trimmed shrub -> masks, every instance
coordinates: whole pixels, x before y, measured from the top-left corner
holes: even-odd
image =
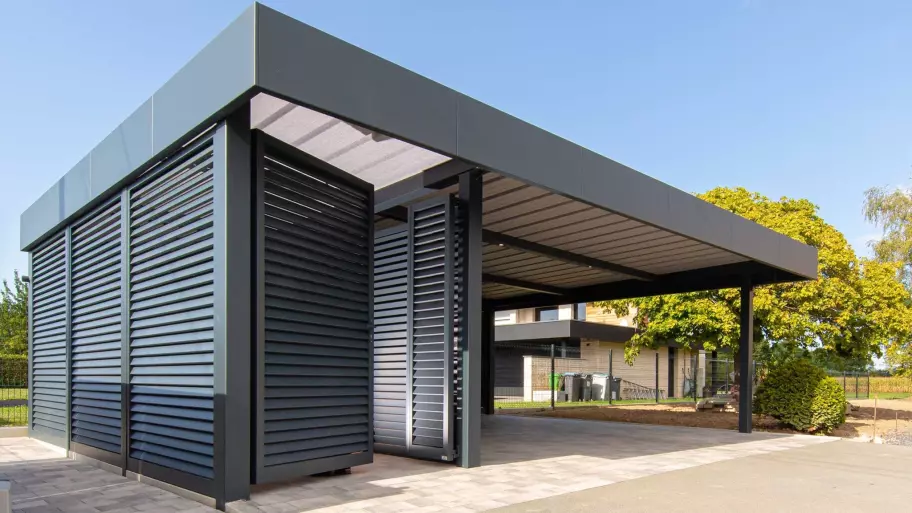
[[[830,432],[845,421],[845,394],[840,384],[834,379],[827,376],[826,372],[806,360],[793,360],[773,368],[757,388],[754,404],[754,412],[771,416],[782,423],[800,431],[825,434]]]

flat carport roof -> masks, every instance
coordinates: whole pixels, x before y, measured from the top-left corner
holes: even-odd
[[[257,3],[243,13],[21,216],[21,247],[28,250],[71,219],[84,212],[213,123],[250,101],[250,124],[376,186],[379,225],[397,221],[396,209],[410,202],[453,191],[458,174],[474,169],[484,170],[484,297],[498,307],[532,306],[739,286],[748,278],[753,285],[817,278],[817,250],[731,213],[373,55]]]

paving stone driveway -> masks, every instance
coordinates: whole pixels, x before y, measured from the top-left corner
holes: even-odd
[[[560,419],[532,418],[500,415],[483,419],[482,467],[463,469],[440,463],[377,455],[373,464],[353,469],[352,475],[329,478],[310,478],[291,484],[266,487],[255,490],[250,500],[228,504],[228,510],[237,513],[310,513],[363,512],[475,512],[578,491],[651,475],[732,459],[801,447],[836,440],[831,438],[758,433],[743,435],[732,431]]]
[[[152,486],[128,479],[85,463],[65,458],[61,453],[35,440],[26,438],[0,438],[0,480],[10,481],[13,513],[135,513],[140,511],[148,513],[215,513],[216,510]]]
[[[322,478],[308,478],[292,483],[257,487],[249,500],[230,503],[227,510],[235,513],[430,512],[459,512],[482,511],[700,465],[828,442],[833,438],[762,434],[743,435],[730,431],[561,419],[527,418],[502,415],[483,419],[483,467],[463,469],[440,463],[377,455],[373,464],[355,468],[351,475]],[[208,513],[216,511],[163,490],[116,475],[81,462],[66,459],[39,442],[23,438],[0,439],[0,480],[11,480],[13,505],[15,513],[173,512]]]

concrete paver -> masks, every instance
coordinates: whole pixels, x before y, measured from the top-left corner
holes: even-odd
[[[908,484],[908,477],[912,472],[912,448],[845,441],[807,446],[788,451],[773,452],[645,477],[640,479],[514,505],[494,510],[498,513],[585,513],[593,511],[608,511],[622,513],[642,513],[660,511],[664,513],[723,512],[755,513],[777,511],[799,511],[805,513],[908,511],[912,502],[912,491]]]
[[[467,470],[443,463],[377,455],[373,464],[355,468],[350,475],[303,479],[295,482],[256,487],[249,500],[229,504],[226,510],[239,513],[359,512],[363,513],[410,512],[475,512],[495,509],[642,478],[736,460],[822,444],[833,439],[818,437],[763,434],[742,435],[731,431],[572,420],[500,416],[486,418],[483,425],[482,467]],[[82,462],[62,458],[62,454],[32,439],[0,439],[0,479],[10,480],[14,513],[186,512],[209,513],[216,510],[147,484],[133,481]]]

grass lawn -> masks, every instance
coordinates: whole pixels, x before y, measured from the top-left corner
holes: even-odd
[[[655,400],[616,400],[611,403],[607,401],[567,402],[556,402],[554,407],[561,408],[567,408],[589,406],[629,405],[638,404],[655,404]],[[531,402],[495,401],[495,408],[500,409],[523,409],[550,408],[550,402],[535,401]],[[667,404],[694,403],[693,398],[681,398],[661,399],[660,404]]]
[[[882,392],[880,393],[874,393],[870,394],[870,399],[874,399],[875,394],[879,400],[885,400],[906,399],[912,397],[912,393],[900,392]],[[851,399],[851,397],[848,398]]]
[[[24,426],[27,422],[27,406],[23,405],[15,406],[0,406],[0,427],[7,426]],[[21,401],[27,399],[27,388],[4,388],[0,387],[0,405],[5,401]]]
[[[5,400],[23,400],[27,399],[27,388],[6,388],[0,387],[0,401]]]

